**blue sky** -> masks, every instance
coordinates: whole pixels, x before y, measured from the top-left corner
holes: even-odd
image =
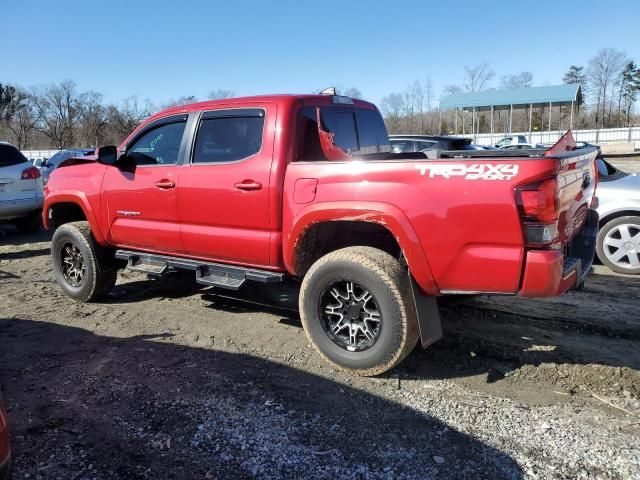
[[[3,53],[0,63],[0,82],[32,86],[73,79],[81,91],[94,90],[103,93],[109,102],[135,95],[159,104],[186,94],[204,98],[211,89],[231,89],[238,95],[309,92],[338,83],[359,88],[367,99],[377,102],[387,93],[403,90],[410,82],[431,78],[439,96],[443,85],[462,82],[463,66],[488,61],[498,77],[530,70],[537,85],[559,83],[570,63],[585,65],[600,47],[619,48],[640,63],[640,7],[637,0],[496,2],[459,0],[452,2],[402,1],[228,1],[59,1],[1,0],[0,39]]]

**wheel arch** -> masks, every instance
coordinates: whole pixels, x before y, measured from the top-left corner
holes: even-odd
[[[92,233],[96,241],[100,244],[105,244],[105,239],[100,229],[93,210],[85,193],[81,192],[57,192],[47,196],[43,207],[42,214],[43,223],[46,229],[56,228],[63,224],[75,221],[87,221],[91,228]]]
[[[352,202],[315,203],[302,211],[294,219],[292,228],[285,236],[284,262],[287,269],[291,274],[302,277],[313,263],[320,257],[337,249],[352,246],[373,246],[389,253],[397,258],[403,256],[415,280],[426,293],[435,295],[439,291],[417,236],[406,216],[396,206],[374,202],[358,203],[356,207]],[[334,235],[338,228],[340,234]]]
[[[623,209],[616,211],[610,212],[605,215],[600,217],[599,222],[599,230],[611,221],[621,217],[630,216],[640,217],[640,210],[636,209]]]

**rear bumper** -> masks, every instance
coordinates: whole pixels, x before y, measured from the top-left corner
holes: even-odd
[[[0,220],[4,220],[22,217],[25,216],[42,208],[43,204],[43,198],[35,198],[0,201]]]
[[[517,294],[524,297],[548,297],[557,296],[580,286],[584,278],[588,274],[594,258],[599,217],[595,210],[589,210],[585,224],[567,247],[564,253],[559,250],[533,250],[526,252],[525,265],[521,289]]]

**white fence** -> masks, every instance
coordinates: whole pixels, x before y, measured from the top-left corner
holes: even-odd
[[[633,142],[636,150],[640,150],[640,127],[633,127],[631,128],[599,129],[581,130],[573,130],[573,134],[576,141],[581,141],[601,145],[613,142]],[[566,131],[553,130],[550,132],[546,131],[540,132],[532,131],[530,136],[528,132],[499,133],[489,134],[485,133],[472,135],[466,135],[467,138],[473,138],[475,143],[482,145],[494,145],[501,137],[512,135],[523,135],[527,137],[531,143],[555,143]]]
[[[42,159],[48,159],[56,153],[61,150],[22,150],[22,153],[29,159],[35,159],[33,160]]]

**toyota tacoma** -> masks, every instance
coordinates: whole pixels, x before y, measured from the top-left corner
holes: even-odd
[[[392,154],[383,118],[374,104],[329,93],[322,95],[277,95],[207,101],[165,110],[144,121],[117,147],[100,147],[94,156],[69,160],[53,172],[46,187],[43,218],[46,227],[54,230],[51,253],[55,277],[67,296],[86,303],[104,297],[115,284],[117,270],[126,267],[158,276],[175,269],[193,270],[197,283],[235,290],[247,282],[282,282],[286,277],[300,280],[299,309],[303,326],[312,344],[331,364],[360,375],[375,375],[387,371],[403,359],[421,339],[424,348],[442,336],[435,298],[442,295],[483,293],[541,297],[555,296],[580,286],[593,260],[598,219],[593,209],[597,176],[594,167],[596,147],[577,148],[570,131],[552,148],[511,151],[438,151],[432,159],[419,152]]]

